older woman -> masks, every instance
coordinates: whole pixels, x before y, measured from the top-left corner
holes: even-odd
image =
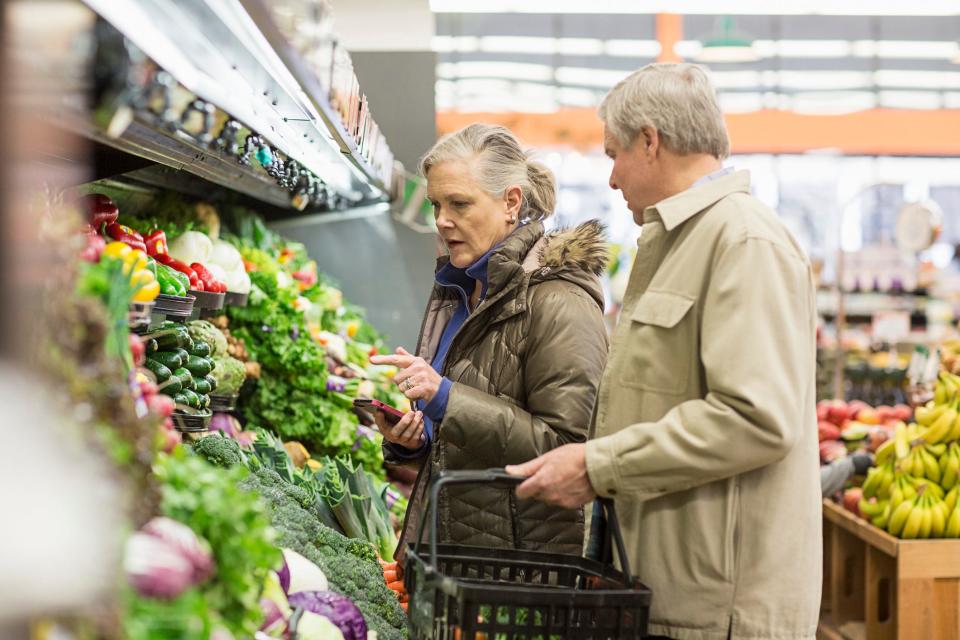
[[[543,165],[530,161],[513,134],[504,127],[476,124],[440,139],[421,161],[439,232],[450,254],[440,259],[416,350],[372,358],[373,362],[400,367],[394,381],[417,408],[392,427],[378,417],[387,462],[419,464],[420,471],[404,527],[403,538],[413,540],[430,475],[442,469],[483,469],[526,461],[566,443],[584,442],[608,346],[602,317],[603,299],[598,276],[604,268],[606,253],[599,223],[590,222],[568,231],[545,235],[542,221],[553,212],[557,191],[552,173]],[[513,491],[498,487],[451,487],[440,504],[440,541],[460,544],[537,549],[580,554],[583,537],[583,513],[517,499]]]

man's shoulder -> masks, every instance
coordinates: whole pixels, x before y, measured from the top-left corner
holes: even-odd
[[[704,233],[714,239],[719,248],[730,248],[739,244],[756,241],[769,243],[777,247],[787,254],[806,262],[807,258],[806,254],[782,220],[774,210],[752,195],[747,193],[738,192],[728,195],[702,214],[697,221],[698,233]]]

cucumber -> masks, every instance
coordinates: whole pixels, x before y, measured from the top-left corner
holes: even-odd
[[[172,374],[171,370],[162,363],[147,357],[145,363],[145,367],[149,370],[156,376],[158,383],[165,382]]]
[[[200,396],[194,392],[190,390],[185,390],[180,393],[187,399],[186,404],[191,407],[196,409],[200,409]]]
[[[175,353],[179,355],[181,359],[181,364],[178,366],[184,366],[186,362],[190,355],[186,349],[180,348],[179,347],[172,350]]]
[[[205,377],[198,377],[194,379],[194,383],[193,390],[198,394],[202,396],[210,393],[211,389],[209,384]]]
[[[195,344],[193,340],[185,330],[183,334],[184,340],[181,342],[180,346],[188,352],[192,352],[195,347]]]
[[[207,343],[200,341],[194,340],[194,349],[189,353],[192,355],[204,358],[208,358],[211,353],[211,347]]]
[[[210,390],[211,392],[215,391],[218,385],[216,378],[209,374],[203,378],[210,384]]]
[[[199,408],[202,410],[208,410],[210,407],[210,395],[200,395],[200,403]]]
[[[168,320],[167,320],[162,323],[161,322],[160,328],[163,329],[173,329],[177,327],[178,326],[175,322]]]
[[[184,363],[181,357],[178,353],[170,351],[160,351],[151,355],[150,358],[162,364],[171,370],[171,371],[182,367]]]
[[[159,350],[158,342],[154,339],[150,339],[145,342],[146,353],[150,354],[156,352]]]
[[[178,376],[172,375],[169,379],[162,383],[158,383],[158,389],[160,392],[172,397],[181,392],[182,388],[182,384]]]
[[[184,366],[196,377],[203,377],[210,373],[213,367],[213,362],[209,359],[196,356],[190,356]]]
[[[185,394],[181,392],[174,395],[173,398],[175,403],[179,405],[184,405],[189,406],[189,398]]]
[[[181,367],[173,371],[173,374],[179,379],[184,390],[193,388],[193,377],[190,371],[183,367]]]
[[[176,331],[164,330],[169,332],[157,336],[155,339],[157,344],[157,350],[168,351],[174,350],[180,346],[180,338]]]

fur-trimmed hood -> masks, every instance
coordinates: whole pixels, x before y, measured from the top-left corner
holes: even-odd
[[[605,227],[597,220],[590,220],[573,228],[557,230],[543,236],[533,247],[524,261],[524,270],[529,272],[541,267],[577,269],[600,276],[606,268],[609,258],[609,253],[604,236]]]

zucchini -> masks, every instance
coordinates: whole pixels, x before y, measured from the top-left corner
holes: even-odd
[[[178,366],[184,366],[186,362],[190,355],[186,349],[180,348],[179,347],[172,350],[175,353],[179,355],[181,359],[181,364]]]
[[[194,349],[189,353],[192,355],[204,358],[210,357],[211,351],[210,345],[204,342],[195,340],[194,343]]]
[[[181,342],[180,346],[188,352],[192,352],[195,347],[194,341],[185,330],[183,336],[185,339]]]
[[[170,369],[162,363],[147,357],[145,363],[145,367],[149,370],[156,376],[158,383],[164,382],[171,377],[172,373]]]
[[[205,377],[198,377],[194,379],[194,383],[193,390],[202,396],[210,393],[211,389],[209,384]]]
[[[200,408],[200,396],[191,390],[187,389],[182,391],[181,393],[187,400],[187,405],[193,408],[198,409]]]
[[[165,320],[167,321],[162,322],[160,326],[161,329],[173,329],[177,327],[178,325],[174,322],[169,320]]]
[[[193,388],[193,377],[190,371],[184,367],[180,367],[172,372],[180,381],[184,390]]]
[[[178,376],[172,375],[169,379],[162,383],[158,383],[158,391],[169,396],[174,396],[182,391],[182,384]]]
[[[199,408],[202,410],[208,410],[210,406],[210,396],[202,394],[198,397],[200,398],[200,403]]]
[[[213,362],[209,359],[196,356],[190,356],[184,366],[196,377],[203,377],[210,373],[213,367]]]
[[[173,399],[176,404],[189,406],[189,398],[185,394],[181,392],[174,395]]]
[[[208,383],[210,385],[210,389],[211,393],[217,389],[218,383],[216,378],[210,374],[207,374],[204,378]]]
[[[172,371],[183,366],[183,362],[181,357],[178,353],[170,351],[160,351],[150,355],[151,359],[161,363]]]
[[[178,348],[180,345],[179,335],[174,331],[170,330],[166,330],[167,332],[160,335],[156,336],[157,350],[169,351]]]
[[[156,352],[159,350],[158,342],[154,339],[149,339],[145,341],[145,349],[148,354]]]

